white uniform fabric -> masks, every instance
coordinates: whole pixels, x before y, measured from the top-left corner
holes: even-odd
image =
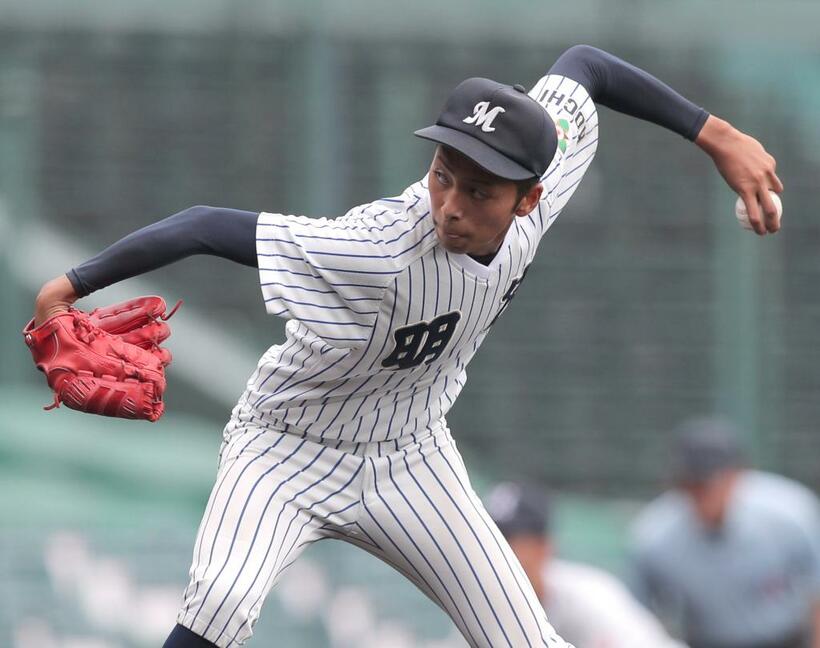
[[[562,560],[551,560],[544,570],[544,580],[546,587],[544,606],[551,624],[564,640],[572,643],[577,648],[686,648],[683,644],[669,637],[660,623],[650,612],[634,599],[625,586],[612,575],[594,567]]]
[[[650,503],[636,521],[633,532],[632,550],[635,593],[670,627],[680,631],[693,645],[714,646],[747,646],[775,644],[806,632],[813,606],[820,603],[820,505],[814,493],[802,485],[781,476],[757,471],[743,471],[735,487],[724,525],[719,531],[707,531],[697,517],[687,497],[680,491],[669,491]]]
[[[451,617],[470,645],[487,647],[566,646],[552,630],[523,572],[471,488],[462,462],[443,419],[466,380],[466,365],[513,294],[535,254],[539,242],[574,191],[595,154],[598,116],[585,88],[562,76],[543,77],[530,94],[550,112],[559,130],[559,150],[543,177],[544,197],[530,216],[517,217],[496,257],[488,266],[440,248],[434,229],[426,180],[413,184],[399,197],[363,205],[334,221],[261,213],[256,231],[262,292],[269,312],[287,318],[287,340],[264,353],[226,427],[218,477],[199,530],[191,572],[178,622],[223,648],[246,641],[269,588],[306,545],[329,536],[359,545],[403,573]]]
[[[272,347],[260,360],[234,415],[241,420],[256,419],[318,438],[373,442],[393,439],[422,431],[446,414],[466,381],[466,365],[484,339],[494,319],[504,309],[536,253],[538,243],[576,189],[597,147],[597,113],[583,86],[563,77],[549,76],[541,80],[529,93],[548,108],[559,127],[559,150],[542,179],[545,188],[541,202],[529,216],[515,219],[495,260],[487,267],[466,256],[446,252],[438,243],[433,224],[426,178],[410,187],[400,196],[357,207],[335,221],[261,213],[257,231],[260,279],[268,312],[288,319],[286,343]],[[451,329],[432,334],[421,326],[402,361],[417,364],[404,368],[383,365],[396,346],[396,329],[434,321]]]

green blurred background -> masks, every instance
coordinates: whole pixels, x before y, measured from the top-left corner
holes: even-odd
[[[102,291],[79,303],[88,307],[151,291],[186,303],[175,320],[166,415],[158,425],[110,421],[65,410],[42,412],[50,396],[19,336],[39,286],[129,232],[196,203],[332,217],[359,203],[397,193],[424,174],[432,148],[411,133],[432,121],[449,89],[466,76],[489,76],[508,83],[533,84],[565,48],[580,42],[596,45],[649,70],[701,105],[760,138],[775,157],[786,188],[784,230],[775,237],[757,238],[736,226],[732,195],[702,152],[676,135],[601,109],[599,152],[581,187],[544,242],[524,287],[470,367],[470,381],[448,419],[480,493],[495,479],[535,479],[556,490],[559,553],[619,571],[623,566],[626,527],[637,507],[664,487],[668,431],[687,416],[722,412],[743,425],[754,464],[820,487],[820,378],[817,185],[820,162],[820,3],[807,0],[620,0],[431,2],[239,0],[96,1],[0,0],[0,409],[0,646],[124,648],[159,645],[171,624],[185,582],[196,527],[214,476],[221,428],[263,350],[283,337],[283,322],[265,315],[254,271],[213,258],[195,258]],[[446,618],[389,569],[338,542],[311,548],[268,601],[253,645],[334,646],[459,646]]]

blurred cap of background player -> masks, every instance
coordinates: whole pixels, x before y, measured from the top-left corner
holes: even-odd
[[[502,533],[505,537],[526,536],[547,536],[550,520],[549,510],[550,506],[549,497],[545,489],[533,484],[506,482],[501,482],[488,495],[486,501],[486,508]]]
[[[698,418],[687,421],[678,427],[675,432],[673,446],[672,470],[674,479],[681,484],[698,483],[707,481],[724,470],[738,468],[745,462],[737,430],[733,424],[721,418]]]

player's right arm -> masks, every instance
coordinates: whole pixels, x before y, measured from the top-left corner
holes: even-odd
[[[780,194],[784,187],[775,172],[775,161],[757,140],[743,133],[724,120],[708,113],[650,74],[602,50],[585,45],[577,45],[567,50],[551,68],[548,77],[568,78],[582,85],[595,103],[636,118],[657,124],[694,142],[710,156],[726,182],[745,202],[752,226],[758,234],[777,231],[779,224],[776,208],[769,194],[769,188]]]

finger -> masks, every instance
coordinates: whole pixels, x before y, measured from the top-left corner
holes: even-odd
[[[764,189],[758,193],[758,200],[763,212],[763,222],[766,231],[773,233],[779,230],[779,221],[777,208],[768,189]]]
[[[771,188],[776,193],[780,194],[784,191],[784,187],[782,182],[773,170],[770,174],[770,178]]]
[[[756,194],[752,193],[744,193],[741,196],[745,205],[750,225],[755,232],[759,235],[766,235],[766,227],[761,214],[760,206],[758,202]]]

